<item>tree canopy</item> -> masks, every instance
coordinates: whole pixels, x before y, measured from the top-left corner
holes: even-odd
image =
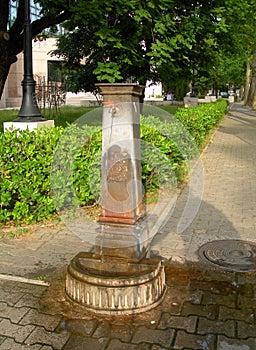
[[[147,80],[162,81],[165,91],[173,90],[180,99],[187,91],[189,83],[193,82],[198,91],[202,92],[211,85],[217,89],[226,84],[235,86],[244,83],[241,75],[245,77],[246,61],[252,69],[256,60],[255,49],[255,0],[242,0],[238,3],[234,0],[200,0],[196,1],[180,0],[131,0],[127,2],[119,0],[40,0],[41,10],[41,18],[32,23],[32,32],[34,36],[51,26],[62,23],[66,30],[58,39],[58,48],[55,52],[64,62],[64,72],[66,73],[68,89],[72,91],[94,91],[96,82],[112,82],[137,81],[144,85]],[[0,97],[11,64],[15,62],[17,54],[22,51],[23,33],[22,29],[24,0],[20,0],[16,19],[10,28],[8,27],[9,5],[10,0],[2,0],[0,4],[0,48],[1,52],[0,71]]]
[[[144,85],[147,79],[162,81],[166,90],[173,88],[174,84],[184,86],[181,92],[182,97],[187,88],[190,81],[194,79],[195,75],[206,74],[211,64],[212,50],[216,48],[217,42],[216,35],[222,32],[222,24],[219,19],[222,9],[219,4],[223,1],[198,1],[194,3],[186,0],[131,1],[125,4],[122,0],[108,1],[92,2],[98,11],[89,11],[86,0],[79,0],[79,10],[74,13],[71,20],[65,23],[66,33],[59,38],[58,48],[54,53],[64,58],[69,89],[75,92],[81,90],[92,90],[95,82],[100,81],[110,82],[125,81],[138,81]]]

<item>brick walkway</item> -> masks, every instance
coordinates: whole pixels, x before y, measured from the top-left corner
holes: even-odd
[[[214,136],[210,145],[206,148],[201,157],[204,174],[201,178],[204,183],[203,194],[200,198],[201,193],[197,194],[192,202],[194,207],[201,201],[200,209],[195,216],[193,211],[188,213],[193,219],[192,224],[181,232],[177,234],[177,224],[188,201],[188,185],[183,191],[169,220],[161,233],[155,238],[152,249],[158,251],[161,255],[179,262],[190,261],[198,261],[197,251],[199,246],[209,241],[226,238],[242,239],[256,242],[256,216],[255,212],[256,204],[256,154],[255,150],[256,144],[255,132],[256,128],[256,113],[239,104],[233,104]],[[183,215],[183,222],[190,222],[191,218]],[[200,167],[198,178],[202,174]]]
[[[184,189],[177,202],[174,212],[161,232],[154,241],[151,249],[166,259],[167,294],[161,305],[150,311],[138,315],[123,317],[102,317],[83,312],[79,309],[71,307],[64,294],[65,266],[78,251],[90,249],[89,245],[60,226],[54,228],[46,227],[39,230],[30,236],[14,240],[5,239],[0,241],[0,273],[8,275],[29,277],[36,280],[7,280],[0,276],[0,350],[11,349],[115,350],[162,350],[167,349],[252,350],[256,349],[256,290],[255,281],[256,273],[236,273],[211,268],[199,261],[197,250],[203,243],[217,239],[234,238],[256,241],[255,231],[256,171],[255,138],[256,114],[240,104],[234,104],[201,157],[204,170],[204,191],[200,207],[193,222],[187,227],[185,223],[190,221],[190,217],[184,218],[183,226],[187,229],[176,232],[177,221],[184,209],[188,196],[188,187]],[[45,275],[49,286],[39,282]]]

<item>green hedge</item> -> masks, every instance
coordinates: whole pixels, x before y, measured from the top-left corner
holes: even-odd
[[[0,223],[5,224],[9,222],[19,223],[32,223],[51,218],[56,212],[56,205],[59,209],[72,205],[75,198],[66,195],[64,189],[73,188],[81,205],[93,204],[100,194],[101,131],[100,127],[84,127],[80,129],[76,124],[65,129],[61,127],[40,129],[36,132],[23,131],[19,133],[15,131],[8,131],[0,134]],[[222,100],[214,103],[209,103],[188,109],[180,108],[175,115],[180,123],[167,116],[165,122],[152,117],[141,117],[142,158],[142,178],[147,191],[152,192],[159,188],[159,179],[170,181],[170,172],[174,180],[182,181],[184,165],[188,163],[196,154],[197,150],[195,145],[201,146],[214,126],[219,122],[226,112],[227,102]],[[52,189],[59,199],[59,203],[53,202]],[[189,137],[188,131],[193,137]]]
[[[193,108],[182,108],[178,109],[175,115],[184,125],[189,133],[190,133],[199,147],[202,146],[208,135],[215,125],[222,119],[223,115],[227,112],[227,108],[228,104],[227,101],[222,101],[224,100],[220,99],[213,103],[206,103],[200,104]]]
[[[51,194],[50,177],[49,177],[53,156],[53,152],[64,129],[58,128],[50,128],[46,130],[40,129],[36,132],[23,131],[19,135],[17,131],[7,131],[4,133],[0,133],[0,168],[1,172],[0,183],[0,222],[5,223],[9,221],[22,222],[31,222],[38,221],[49,218],[55,210]]]

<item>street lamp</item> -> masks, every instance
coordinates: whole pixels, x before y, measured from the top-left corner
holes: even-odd
[[[32,122],[43,121],[47,120],[43,118],[38,106],[35,93],[35,81],[33,77],[32,49],[32,36],[30,16],[30,0],[24,0],[24,41],[23,45],[24,49],[24,78],[22,82],[22,88],[23,92],[22,99],[22,104],[18,116],[15,120],[15,122]]]

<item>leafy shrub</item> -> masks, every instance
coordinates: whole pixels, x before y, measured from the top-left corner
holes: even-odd
[[[95,201],[95,197],[99,197],[100,191],[100,178],[101,152],[102,144],[101,146],[102,133],[101,128],[97,127],[87,126],[80,127],[74,124],[66,130],[56,148],[51,171],[51,182],[57,208],[59,211],[68,210],[79,205],[87,205],[91,204]]]
[[[141,139],[145,142],[141,144],[142,162],[142,181],[147,192],[153,192],[158,189],[161,185],[165,187],[169,182],[169,190],[183,179],[184,175],[182,172],[183,166],[187,159],[188,153],[184,151],[182,144],[185,144],[184,139],[184,127],[173,118],[172,122],[165,123],[156,118],[151,116],[146,118],[144,117],[141,118]]]
[[[209,103],[201,104],[193,108],[182,108],[178,109],[175,115],[182,123],[190,134],[191,134],[195,141],[198,146],[201,146],[205,140],[207,136],[213,128],[223,117],[227,110],[227,102],[223,100],[218,100],[213,103]]]
[[[61,128],[53,129],[40,129],[36,132],[24,131],[19,133],[16,131],[7,131],[4,133],[0,133],[0,169],[1,173],[0,180],[0,222],[7,222],[12,220],[18,222],[23,222],[28,223],[34,221],[39,221],[50,217],[55,210],[52,198],[50,194],[51,190],[49,174],[53,157],[53,151],[64,130]]]
[[[62,127],[39,129],[35,132],[25,131],[8,131],[0,134],[0,222],[4,224],[11,221],[18,223],[30,223],[48,219],[56,213],[56,209],[68,208],[74,204],[85,205],[92,204],[100,195],[101,138],[102,136],[100,127],[85,126],[80,128],[74,124],[66,129]],[[174,119],[165,122],[153,117],[141,117],[142,161],[142,178],[147,192],[156,191],[164,180],[172,184],[176,181],[182,181],[184,174],[183,170],[198,152],[196,145],[201,146],[207,136],[212,129],[220,120],[226,112],[227,102],[222,100],[215,103],[210,103],[187,109],[179,109],[176,114],[178,121]],[[52,190],[54,194],[54,198],[58,199],[57,203],[53,199]]]

